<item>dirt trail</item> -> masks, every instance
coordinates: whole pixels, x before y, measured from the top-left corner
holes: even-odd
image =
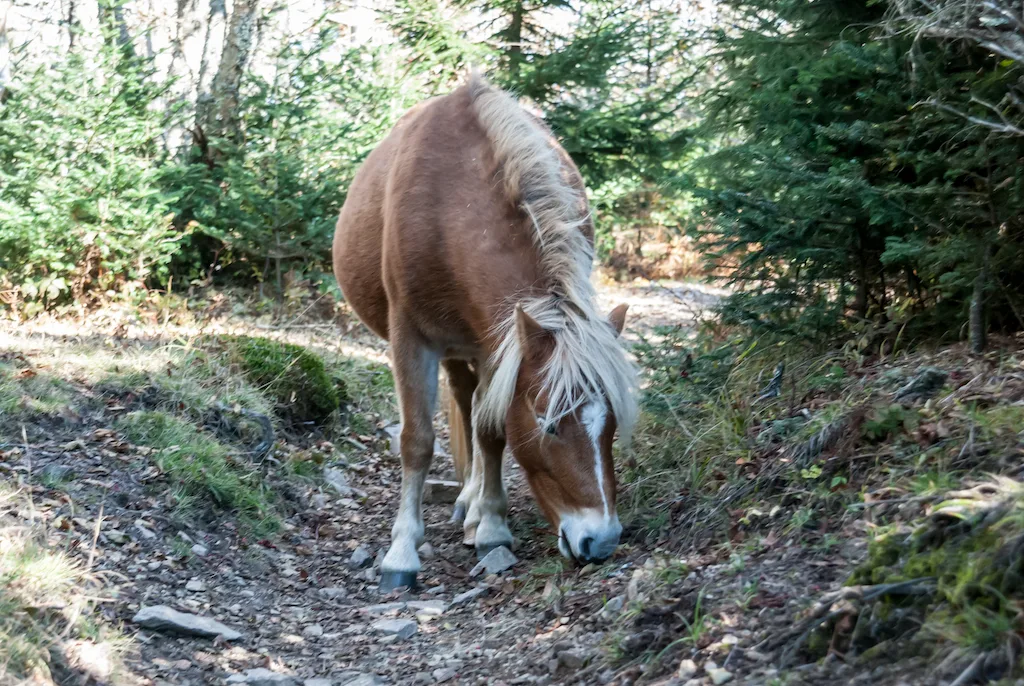
[[[91,416],[73,416],[53,427],[27,426],[25,439],[9,436],[0,449],[2,472],[30,484],[35,510],[47,522],[62,521],[64,544],[107,580],[111,602],[102,605],[104,616],[135,638],[126,656],[127,681],[143,684],[263,683],[354,684],[509,683],[606,683],[613,674],[596,659],[635,573],[651,556],[642,546],[628,545],[605,567],[562,572],[553,536],[530,499],[514,460],[506,461],[511,520],[519,563],[506,575],[473,579],[466,573],[477,563],[473,550],[462,546],[459,526],[448,523],[450,503],[426,504],[427,542],[419,593],[382,598],[376,589],[377,565],[387,543],[400,480],[399,464],[382,442],[367,442],[342,472],[348,483],[339,490],[323,483],[282,494],[294,509],[277,538],[245,541],[228,518],[195,527],[180,523],[153,485],[162,477],[146,465],[147,450],[129,444],[107,426],[109,413],[124,409],[108,404]],[[53,372],[83,344],[133,349],[143,356],[160,343],[189,333],[187,327],[146,324],[126,311],[88,322],[87,333],[71,322],[45,321],[0,331],[0,348]],[[695,286],[601,287],[601,298],[608,307],[626,300],[632,307],[626,335],[632,341],[660,326],[691,325],[695,313],[717,297]],[[203,331],[266,334],[325,350],[383,360],[385,347],[355,324],[340,338],[335,326],[245,323],[224,316],[197,323]],[[132,621],[141,606],[163,605],[215,619],[243,634],[232,643],[141,629]],[[443,453],[434,460],[431,477],[451,478],[451,461]],[[367,563],[354,559],[368,552]]]

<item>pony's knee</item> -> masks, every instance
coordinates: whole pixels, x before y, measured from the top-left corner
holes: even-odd
[[[403,465],[416,469],[428,467],[433,454],[434,444],[434,433],[431,426],[426,427],[410,424],[401,428],[400,447]]]

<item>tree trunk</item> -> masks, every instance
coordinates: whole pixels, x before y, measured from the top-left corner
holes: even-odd
[[[978,354],[984,352],[987,344],[987,337],[986,308],[985,304],[989,283],[989,276],[993,247],[992,243],[987,243],[982,250],[981,263],[978,273],[975,279],[969,313],[969,341],[972,352]]]
[[[242,78],[249,56],[255,31],[259,0],[234,0],[228,28],[225,34],[219,67],[212,83],[211,93],[212,99],[211,106],[206,113],[207,117],[205,122],[201,122],[210,137],[219,136],[237,139],[239,132],[239,97]]]
[[[525,10],[522,2],[518,2],[514,6],[509,27],[506,34],[508,65],[510,80],[514,83],[518,82],[520,62],[522,61],[522,38]]]
[[[198,128],[203,131],[205,137],[207,127],[211,118],[215,103],[211,90],[212,70],[211,65],[217,64],[226,38],[226,31],[227,17],[225,0],[209,0],[209,10],[197,78],[196,93],[196,123]]]
[[[11,60],[8,36],[7,35],[7,21],[6,16],[0,16],[0,104],[6,100],[7,86],[12,77],[11,70]]]

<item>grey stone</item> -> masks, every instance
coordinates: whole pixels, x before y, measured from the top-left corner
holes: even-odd
[[[303,681],[303,686],[334,686],[334,681],[330,679],[326,678],[310,678]]]
[[[578,650],[566,650],[558,654],[558,661],[560,665],[570,670],[580,670],[586,663],[590,656],[588,653]]]
[[[244,674],[237,674],[233,675],[226,680],[230,684],[245,684],[248,686],[297,686],[297,682],[294,677],[284,674],[273,672],[265,668],[248,669]]]
[[[428,600],[424,601],[418,600],[414,600],[406,602],[406,606],[418,614],[439,615],[443,614],[447,608],[447,604],[441,600]]]
[[[415,621],[406,619],[389,619],[375,622],[371,627],[375,632],[382,633],[389,636],[395,636],[400,640],[408,639],[418,631],[418,626]]]
[[[202,580],[196,578],[192,578],[187,582],[185,587],[187,591],[194,592],[201,592],[205,590],[205,585]]]
[[[72,467],[65,465],[51,463],[42,468],[38,475],[45,481],[52,484],[71,479],[74,475],[74,471]]]
[[[344,681],[341,686],[382,686],[388,682],[374,674],[362,674],[349,681]]]
[[[305,627],[302,632],[302,635],[307,638],[318,638],[324,635],[324,628],[318,624],[313,624]]]
[[[61,647],[61,651],[68,665],[74,669],[87,675],[97,682],[103,684],[107,683],[114,670],[114,652],[110,643],[96,643],[86,640],[77,640],[64,643]]]
[[[121,545],[127,542],[128,538],[126,534],[122,531],[113,529],[105,532],[104,533],[105,538],[114,544]]]
[[[462,486],[459,482],[445,480],[427,479],[424,484],[423,498],[423,502],[429,504],[450,504],[455,503],[461,491]]]
[[[693,677],[697,672],[699,668],[693,659],[683,659],[680,663],[677,673],[677,677],[682,680],[687,680]]]
[[[484,585],[459,594],[454,597],[450,605],[452,607],[464,604],[486,593],[490,589]]]
[[[360,545],[353,552],[349,559],[348,565],[352,569],[364,569],[372,564],[374,558],[365,546]]]
[[[626,600],[624,595],[618,595],[608,600],[599,613],[604,618],[609,619],[613,618],[620,613],[624,606]]]
[[[154,630],[175,633],[180,633],[213,638],[219,636],[229,641],[241,638],[240,632],[210,618],[177,611],[167,606],[160,606],[142,607],[139,612],[132,618],[134,622],[146,628]]]
[[[442,683],[453,679],[457,674],[457,670],[453,668],[439,668],[434,670],[431,674],[435,682]]]
[[[400,456],[400,445],[401,423],[392,423],[382,428],[381,431],[384,437],[388,439],[389,445],[389,451],[393,456]]]
[[[332,600],[347,597],[347,589],[340,587],[326,587],[319,589],[318,593],[324,598]]]
[[[481,574],[498,574],[507,570],[517,563],[518,559],[505,546],[499,546],[492,550],[474,566],[470,573],[470,577],[475,577]]]
[[[429,560],[434,557],[435,553],[433,548],[429,542],[425,542],[419,547],[418,552],[421,558]]]
[[[139,520],[134,523],[134,528],[139,531],[143,538],[150,540],[154,539],[157,537],[156,533],[151,530],[140,520]]]
[[[349,486],[347,478],[340,469],[332,467],[325,467],[323,471],[323,478],[325,483],[337,492],[340,497],[347,497],[353,494],[353,489]]]
[[[204,557],[209,554],[209,550],[206,546],[197,543],[191,547],[191,552],[195,555],[199,557]]]
[[[382,614],[390,612],[396,612],[404,610],[408,604],[404,601],[396,601],[394,602],[384,603],[365,606],[359,609],[360,612],[368,614]]]
[[[733,679],[733,675],[729,671],[719,668],[705,669],[707,675],[715,686],[720,686]]]

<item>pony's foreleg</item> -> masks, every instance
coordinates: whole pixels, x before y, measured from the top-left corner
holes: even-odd
[[[480,458],[482,476],[478,495],[473,502],[474,513],[478,518],[475,528],[474,542],[478,557],[482,557],[498,546],[512,547],[513,538],[507,524],[508,501],[503,478],[503,458],[506,439],[502,433],[491,430],[479,430],[474,422],[474,445]],[[467,516],[467,523],[471,520]]]
[[[437,395],[438,356],[426,346],[417,341],[410,341],[392,327],[392,359],[402,422],[400,444],[402,467],[402,484],[400,505],[392,530],[391,545],[382,562],[380,590],[385,593],[401,586],[414,587],[420,566],[417,550],[424,540],[424,525],[422,515],[422,490],[433,453],[434,435],[432,420]]]

